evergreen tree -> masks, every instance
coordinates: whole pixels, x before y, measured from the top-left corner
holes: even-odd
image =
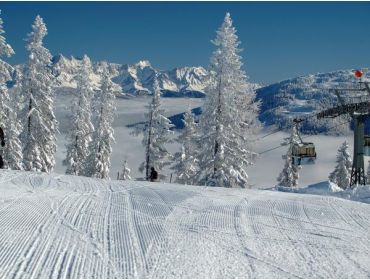
[[[154,90],[152,100],[148,107],[149,111],[145,116],[147,120],[147,123],[144,129],[144,136],[142,143],[145,148],[145,161],[140,165],[139,170],[141,172],[145,171],[145,176],[146,180],[149,180],[150,172],[150,168],[153,167],[158,171],[161,171],[163,167],[170,164],[168,160],[172,158],[172,155],[166,150],[165,144],[170,143],[169,135],[173,132],[170,130],[173,126],[168,118],[164,116],[164,110],[160,108],[160,91],[157,79],[155,79],[154,84]]]
[[[89,77],[92,72],[92,66],[89,57],[85,55],[82,60],[79,71],[76,76],[77,90],[77,95],[73,102],[72,107],[71,127],[69,135],[69,142],[67,145],[67,154],[64,163],[67,167],[66,174],[80,175],[84,175],[86,166],[85,166],[89,153],[89,149],[94,129],[92,122],[91,102],[94,92],[92,83]]]
[[[349,150],[349,145],[347,141],[345,141],[339,148],[337,154],[337,158],[336,160],[337,164],[334,170],[329,176],[329,180],[334,183],[338,185],[340,188],[345,189],[349,187],[351,174],[352,160]]]
[[[21,169],[21,157],[19,154],[19,123],[17,120],[17,111],[18,105],[15,96],[10,97],[8,91],[8,87],[6,83],[10,79],[9,66],[6,62],[1,59],[3,57],[9,57],[13,55],[14,51],[11,46],[7,43],[5,38],[3,35],[5,32],[3,28],[3,22],[0,17],[0,126],[4,132],[5,144],[3,154],[4,168]]]
[[[97,103],[96,110],[97,114],[95,128],[96,127],[90,147],[91,153],[87,165],[87,175],[93,177],[105,179],[109,178],[110,162],[110,158],[112,151],[112,145],[115,141],[113,128],[114,114],[116,109],[115,104],[115,90],[116,86],[110,79],[108,65],[105,61],[101,66],[101,75],[102,79],[99,93],[97,97]]]
[[[43,46],[43,39],[47,33],[47,29],[41,17],[37,16],[32,27],[32,32],[28,34],[27,45],[27,49],[29,52],[29,59],[25,69],[24,78],[22,86],[26,104],[23,114],[24,119],[23,138],[23,151],[24,165],[26,170],[30,170],[47,172],[51,172],[55,164],[57,122],[54,113],[54,90],[53,92],[54,77],[51,70],[51,55],[48,49]]]
[[[21,81],[21,73],[16,70],[13,78],[14,84],[12,94],[9,99],[10,103],[10,108],[8,115],[8,120],[6,128],[6,144],[4,148],[4,152],[3,156],[5,167],[10,169],[17,170],[23,170],[23,163],[22,144],[20,140],[20,135],[22,127],[19,116],[19,109],[21,102],[21,94],[22,90]]]
[[[284,144],[289,146],[288,150],[285,156],[284,157],[285,161],[285,165],[278,178],[277,178],[279,187],[280,186],[289,187],[294,187],[298,186],[298,183],[300,166],[293,165],[292,158],[292,148],[294,144],[298,144],[301,142],[298,133],[297,127],[293,126],[292,128],[291,135]]]
[[[5,32],[3,28],[3,21],[1,17],[0,20],[0,57],[7,56],[5,57],[9,57],[14,54],[14,51],[10,45],[6,42],[6,38],[3,35]]]
[[[5,38],[2,34],[6,33],[3,28],[3,22],[0,17],[0,128],[1,127],[6,130],[9,111],[10,109],[9,104],[10,100],[9,99],[8,88],[6,84],[10,77],[9,76],[8,64],[4,61],[1,58],[5,56],[5,57],[9,57],[13,55],[14,51],[11,46],[7,43]],[[5,136],[8,135],[5,130]]]
[[[198,164],[196,157],[196,145],[195,141],[196,137],[196,129],[197,129],[193,114],[192,113],[190,108],[185,112],[183,121],[184,125],[183,133],[175,140],[183,145],[181,147],[181,152],[174,154],[176,164],[171,168],[176,171],[177,177],[176,182],[182,184],[186,184],[191,185],[195,183],[195,177],[199,169]]]
[[[123,164],[122,171],[119,176],[119,180],[132,180],[131,175],[130,176],[131,172],[131,171],[129,167],[128,166],[127,160],[125,160]]]
[[[248,179],[246,168],[253,163],[256,155],[252,145],[258,126],[257,116],[259,104],[255,102],[255,93],[242,67],[238,38],[229,13],[227,13],[223,23],[217,32],[217,36],[213,43],[217,48],[213,54],[210,64],[210,83],[206,90],[206,98],[200,122],[200,148],[199,152],[200,170],[198,181],[205,184],[226,187],[247,187]]]

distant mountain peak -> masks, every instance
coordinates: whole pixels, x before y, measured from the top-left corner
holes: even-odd
[[[152,67],[151,63],[147,60],[141,60],[134,65],[137,67],[143,68],[148,67]]]

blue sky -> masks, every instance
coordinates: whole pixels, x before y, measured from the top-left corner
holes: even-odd
[[[213,47],[210,41],[215,37],[215,31],[220,25],[226,12],[230,12],[237,30],[241,42],[243,61],[251,81],[269,83],[305,74],[351,68],[370,67],[370,2],[4,2],[0,3],[7,40],[16,51],[16,55],[7,61],[11,63],[22,63],[26,58],[25,44],[24,40],[36,15],[40,13],[47,25],[49,33],[45,40],[45,46],[49,48],[53,54],[61,53],[67,56],[81,56],[86,53],[94,60],[106,60],[118,63],[133,63],[145,59],[150,61],[154,67],[161,69],[169,69],[179,66],[207,66]]]

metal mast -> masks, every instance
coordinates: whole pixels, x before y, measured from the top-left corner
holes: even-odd
[[[325,110],[321,112],[316,115],[318,119],[323,118],[334,118],[344,114],[349,114],[353,120],[355,125],[354,132],[354,145],[353,160],[350,183],[350,187],[360,184],[361,185],[366,185],[364,166],[364,124],[365,120],[370,114],[370,101],[361,102],[357,103],[345,104],[344,99],[340,96],[340,92],[357,91],[355,92],[363,91],[367,91],[370,97],[370,88],[368,83],[362,82],[359,84],[364,84],[366,87],[357,89],[353,88],[333,89],[338,98],[341,105],[336,107]]]
[[[366,181],[364,167],[364,122],[366,115],[359,114],[352,117],[355,123],[354,134],[354,152],[352,168],[351,174],[350,187],[357,184],[364,185],[366,184]]]

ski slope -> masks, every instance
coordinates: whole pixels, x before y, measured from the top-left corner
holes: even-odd
[[[247,190],[212,188],[159,183],[96,180],[88,178],[62,175],[51,175],[0,170],[0,278],[221,278],[370,278],[370,205],[333,197],[277,192],[262,190]]]

